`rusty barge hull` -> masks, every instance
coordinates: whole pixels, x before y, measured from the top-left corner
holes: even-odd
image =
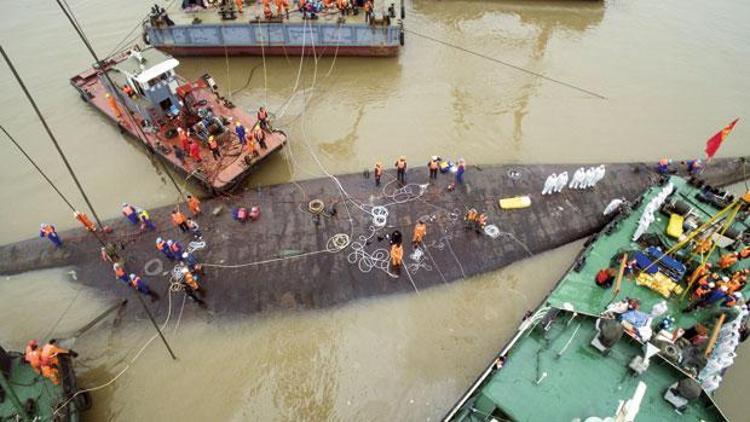
[[[322,308],[339,305],[352,300],[390,294],[411,293],[500,268],[534,254],[555,248],[598,232],[610,219],[601,212],[614,197],[634,200],[661,178],[647,164],[608,164],[606,176],[593,189],[564,191],[543,197],[540,192],[548,174],[575,171],[578,165],[544,165],[469,167],[464,185],[453,191],[447,189],[453,177],[443,174],[430,183],[426,168],[410,169],[407,181],[428,186],[420,197],[399,196],[393,173],[385,172],[381,188],[359,173],[337,178],[352,199],[365,207],[390,204],[386,227],[373,233],[373,217],[351,204],[345,207],[339,187],[329,177],[273,186],[245,192],[232,198],[217,198],[203,202],[205,212],[222,205],[226,210],[217,216],[206,214],[196,220],[202,225],[207,248],[196,253],[200,261],[206,264],[204,283],[209,292],[206,299],[209,309],[220,315],[247,315],[274,310]],[[99,243],[81,230],[61,233],[65,246],[57,250],[45,240],[36,238],[0,247],[0,275],[53,267],[74,266],[78,280],[110,300],[134,293],[113,277],[111,267],[99,259]],[[151,211],[159,231],[141,234],[123,218],[108,222],[115,229],[108,239],[124,247],[127,271],[145,274],[156,267],[167,271],[174,265],[153,248],[156,236],[187,242],[188,238],[169,223],[170,206]],[[384,235],[397,229],[404,233],[405,263],[410,264],[395,278],[372,258],[388,248]],[[705,181],[718,186],[742,181],[748,166],[744,159],[716,159],[704,173]],[[505,233],[495,239],[466,229],[461,217],[469,206],[488,212],[489,221]],[[409,242],[413,226],[418,218],[430,219],[425,245],[425,261],[415,266],[408,256],[413,250]],[[232,220],[225,208],[259,205],[263,213],[257,222],[242,224]],[[308,201],[316,197],[328,204],[337,202],[337,215],[316,221],[307,210]],[[500,210],[496,200],[517,195],[530,195],[532,207],[515,210]],[[167,294],[168,280],[159,275],[145,277],[151,288],[163,295]],[[166,312],[166,299],[154,304],[154,313]],[[336,249],[335,237],[350,239],[343,249]],[[186,315],[202,310],[189,306]]]

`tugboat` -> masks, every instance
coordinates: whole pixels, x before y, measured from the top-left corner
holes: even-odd
[[[151,9],[150,17],[143,23],[143,41],[173,55],[244,55],[269,56],[306,55],[327,56],[396,56],[404,42],[404,4],[400,1],[400,18],[396,18],[396,4],[389,0],[373,0],[371,4],[364,0],[301,0],[302,8],[294,0],[291,5],[295,10],[284,12],[284,3],[289,4],[288,0],[274,1],[276,6],[265,0],[269,7],[262,11],[255,6],[245,5],[245,0],[202,1],[184,1],[181,10],[171,15],[165,9],[155,6]]]
[[[712,398],[736,355],[737,345],[748,336],[747,280],[750,266],[749,192],[740,198],[703,184],[700,180],[666,176],[660,186],[653,186],[636,203],[620,205],[609,225],[589,240],[574,264],[536,311],[528,313],[517,332],[443,419],[447,421],[563,420],[598,421],[644,421],[691,420],[722,421],[728,419]]]
[[[77,422],[81,420],[81,413],[91,408],[91,400],[88,393],[75,394],[78,391],[70,357],[66,354],[59,355],[61,380],[59,384],[55,384],[45,377],[35,372],[30,365],[26,363],[22,354],[14,352],[7,352],[0,346],[0,421],[46,421]]]
[[[280,130],[275,130],[220,96],[217,84],[208,73],[194,82],[188,82],[174,72],[180,61],[153,48],[140,49],[136,46],[104,60],[99,64],[71,78],[70,82],[84,100],[117,123],[122,132],[127,132],[141,141],[150,152],[157,154],[185,177],[197,180],[213,194],[230,190],[238,186],[258,163],[283,147],[287,141],[286,134]],[[265,141],[265,148],[255,142],[255,151],[245,147],[245,142],[240,142],[234,130],[238,121],[244,127],[249,138],[259,130]],[[187,136],[189,142],[200,146],[193,153],[183,148],[181,136]],[[215,142],[216,155],[210,151],[210,144]]]

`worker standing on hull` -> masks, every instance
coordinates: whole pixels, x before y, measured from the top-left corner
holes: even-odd
[[[200,203],[201,203],[199,199],[191,195],[187,195],[187,205],[190,211],[193,215],[194,217],[199,215],[201,214]]]
[[[127,274],[123,266],[116,262],[116,263],[113,264],[113,271],[116,278],[117,279],[127,284],[129,284],[129,279]]]
[[[36,340],[30,340],[27,344],[25,351],[25,360],[32,368],[37,374],[41,375],[42,371],[41,360],[41,349],[39,349],[38,345]]]
[[[135,208],[128,204],[129,203],[124,202],[123,204],[122,202],[122,213],[133,225],[137,225],[138,223],[138,218],[137,213]]]
[[[402,184],[406,184],[406,178],[407,164],[405,156],[401,156],[394,164],[396,168],[397,172],[397,178]]]
[[[130,284],[136,291],[142,294],[146,295],[150,297],[152,302],[158,300],[158,295],[154,292],[150,290],[147,284],[143,281],[141,277],[133,273],[129,275]]]
[[[42,374],[56,385],[60,384],[60,374],[59,376],[60,362],[58,356],[62,354],[69,354],[74,357],[79,356],[76,352],[58,347],[56,343],[56,339],[51,339],[42,349],[41,354]]]
[[[189,154],[192,159],[198,164],[202,163],[202,160],[200,152],[200,147],[197,142],[191,141],[190,140],[189,149]]]
[[[412,243],[415,248],[419,246],[423,243],[423,240],[427,233],[427,226],[423,221],[419,220],[414,228],[413,234]]]
[[[150,218],[149,213],[145,210],[140,210],[138,214],[141,225],[140,230],[144,230],[147,228],[151,230],[156,230],[156,226],[155,226]]]
[[[381,179],[383,171],[383,167],[381,162],[379,161],[375,163],[374,171],[375,187],[380,186]]]
[[[49,225],[45,223],[41,223],[40,237],[45,237],[49,239],[57,248],[61,247],[63,243],[61,239],[57,233],[55,228],[53,225]]]
[[[156,244],[155,245],[156,249],[162,252],[166,258],[170,260],[174,260],[176,258],[175,257],[172,253],[170,248],[166,241],[165,241],[160,237],[159,236],[156,240]]]
[[[428,162],[429,176],[430,179],[437,179],[438,172],[439,168],[439,164],[438,157],[436,156],[432,156],[430,161]]]
[[[265,141],[266,140],[266,136],[265,132],[262,128],[262,126],[257,126],[255,130],[254,131],[254,138],[262,150],[266,150],[267,149],[267,145]]]
[[[177,209],[174,209],[171,214],[172,223],[177,227],[184,233],[189,231],[189,228],[186,223],[186,216]]]

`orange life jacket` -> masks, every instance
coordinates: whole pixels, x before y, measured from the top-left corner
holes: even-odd
[[[413,238],[413,242],[421,242],[424,237],[426,234],[426,225],[422,224],[417,224],[414,229]]]
[[[186,221],[186,219],[185,215],[180,212],[176,212],[171,215],[172,220],[175,226],[182,224]]]
[[[43,229],[45,236],[49,236],[50,234],[55,233],[55,230],[53,226],[51,225],[46,225]]]
[[[75,217],[87,230],[91,231],[95,231],[96,227],[87,216],[87,215],[82,213],[78,213]]]
[[[195,197],[191,197],[188,201],[188,207],[194,212],[199,210],[200,201]]]
[[[166,242],[162,240],[162,241],[156,243],[156,249],[160,251],[162,251]]]
[[[739,252],[739,256],[743,259],[750,257],[750,246],[744,248]]]
[[[733,254],[728,254],[721,257],[718,262],[719,267],[723,269],[728,268],[735,264],[738,260],[737,256]]]
[[[194,290],[198,290],[200,287],[198,283],[196,281],[193,276],[190,272],[185,272],[183,273],[184,279],[186,284],[192,288]]]
[[[114,270],[116,277],[120,278],[125,275],[125,271],[124,268],[120,267],[118,267],[114,269]]]
[[[399,169],[403,169],[406,168],[407,163],[405,162],[407,161],[399,159],[396,163],[396,167]]]
[[[391,262],[393,266],[397,266],[401,265],[403,258],[403,246],[401,245],[394,244],[391,248]]]
[[[381,176],[382,174],[382,166],[378,164],[376,164],[374,171],[375,176]]]
[[[141,282],[141,278],[138,276],[137,275],[134,279],[130,280],[130,282],[131,286],[135,288],[138,286],[139,282]]]
[[[429,163],[429,168],[432,170],[437,170],[439,167],[439,165],[437,161],[435,160],[431,160]]]

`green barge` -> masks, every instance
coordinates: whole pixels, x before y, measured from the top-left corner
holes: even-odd
[[[76,379],[71,360],[67,354],[59,355],[61,382],[54,385],[50,380],[35,372],[29,364],[25,362],[24,357],[21,353],[6,351],[0,346],[0,421],[40,421],[77,422],[81,420],[81,413],[91,407],[90,395],[84,392],[79,393],[76,383]]]
[[[743,271],[750,267],[750,258],[740,258],[748,252],[748,193],[741,199],[702,184],[699,180],[665,177],[660,185],[649,188],[637,202],[621,205],[608,226],[588,240],[575,262],[536,311],[527,315],[516,333],[442,420],[447,421],[664,421],[671,420],[704,421],[728,420],[711,396],[735,357],[736,346],[747,336],[747,309],[742,291],[748,291]],[[744,249],[737,262],[725,269],[719,269],[721,259]],[[707,305],[707,297],[694,294],[697,285],[723,299]],[[736,279],[742,281],[731,289],[724,288]],[[695,274],[701,265],[709,271]]]

